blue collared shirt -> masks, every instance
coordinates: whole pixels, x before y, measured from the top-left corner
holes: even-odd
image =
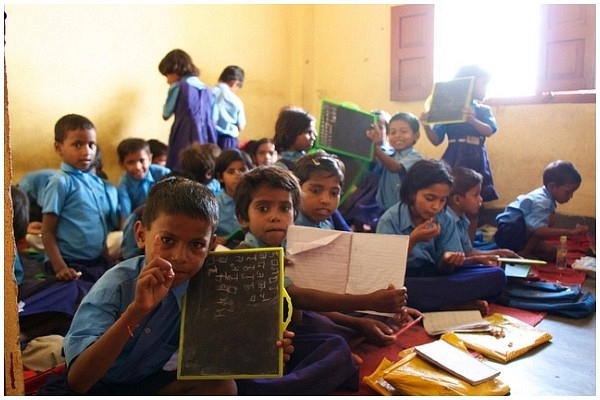
[[[120,213],[122,218],[127,218],[135,208],[145,203],[150,188],[163,177],[171,172],[171,169],[155,164],[151,164],[145,176],[141,179],[136,179],[126,173],[123,174],[120,179],[117,187],[119,198]]]
[[[446,212],[441,212],[435,216],[435,222],[439,224],[441,228],[440,234],[433,239],[427,242],[419,242],[415,244],[411,253],[408,254],[407,265],[407,276],[438,276],[437,267],[445,252],[462,252],[463,250],[457,231],[455,223]],[[380,218],[376,229],[376,233],[408,235],[416,228],[412,222],[408,205],[400,202],[387,210]]]
[[[246,119],[243,102],[231,89],[226,83],[220,82],[212,89],[215,104],[213,108],[213,119],[215,122],[215,127],[219,135],[227,135],[233,137],[239,137],[239,125],[246,125]]]
[[[59,218],[56,231],[56,240],[62,256],[66,261],[80,261],[93,260],[101,256],[106,244],[106,239],[109,229],[112,225],[110,221],[114,221],[115,205],[111,205],[105,184],[102,179],[90,172],[83,172],[63,162],[60,171],[50,177],[43,195],[43,214],[54,214]],[[49,260],[47,254],[45,260]]]
[[[464,214],[459,217],[451,207],[447,207],[446,211],[450,217],[455,223],[457,228],[457,232],[463,248],[463,252],[466,254],[470,254],[473,250],[473,246],[470,239],[469,230],[470,221]]]
[[[378,189],[376,195],[376,200],[381,210],[386,211],[400,200],[399,193],[403,177],[410,168],[418,161],[423,159],[423,156],[415,150],[413,146],[407,148],[400,151],[395,151],[391,156],[396,162],[401,163],[404,169],[404,173],[391,172],[380,163],[379,162],[377,167],[380,171],[381,176],[380,177]]]
[[[168,294],[161,302],[140,324],[134,331],[134,337],[130,338],[114,363],[103,378],[101,382],[133,383],[160,370],[178,348],[182,298],[188,286],[188,280],[182,284],[169,290]],[[75,314],[69,330],[65,337],[63,346],[67,365],[71,364],[73,360],[107,331],[134,300],[139,273],[145,264],[145,256],[139,256],[124,261],[110,269],[97,281],[85,297]]]
[[[550,216],[555,213],[558,204],[544,185],[526,194],[519,195],[516,199],[507,206],[503,212],[497,215],[496,220],[498,224],[503,223],[511,223],[523,217],[528,230],[532,231],[538,228],[548,226],[550,222]]]
[[[314,227],[322,229],[326,229],[335,230],[334,225],[331,217],[323,221],[316,223],[313,222],[301,212],[298,212],[298,215],[295,221],[295,225],[311,227]]]
[[[215,232],[217,236],[227,236],[240,228],[240,226],[235,214],[235,200],[223,190],[217,197],[219,212],[219,222]]]

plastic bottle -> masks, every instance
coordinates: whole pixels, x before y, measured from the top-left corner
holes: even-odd
[[[567,244],[567,236],[562,236],[561,235],[559,244],[557,248],[556,258],[556,262],[555,264],[557,269],[563,269],[567,268],[567,257],[568,253]]]

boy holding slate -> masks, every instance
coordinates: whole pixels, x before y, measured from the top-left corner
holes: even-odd
[[[391,155],[387,153],[381,148],[385,143],[385,139],[378,125],[373,125],[371,129],[366,132],[367,137],[375,144],[375,155],[379,162],[377,167],[380,175],[379,184],[376,196],[376,200],[381,212],[384,212],[399,201],[399,193],[400,187],[403,177],[413,164],[422,159],[423,156],[415,150],[414,146],[419,138],[420,123],[417,117],[409,113],[397,113],[389,120],[387,135],[387,140],[394,151]]]
[[[85,297],[73,319],[71,327],[64,340],[64,350],[67,366],[65,375],[48,380],[38,395],[63,394],[113,395],[174,395],[178,394],[227,395],[238,394],[234,380],[205,380],[177,381],[177,371],[168,367],[168,362],[178,349],[182,299],[190,279],[200,270],[215,238],[214,233],[218,219],[217,202],[213,194],[200,183],[180,177],[169,177],[155,184],[149,192],[141,220],[136,223],[135,232],[138,245],[145,248],[145,255],[129,259],[108,270]],[[287,332],[283,339],[273,344],[284,348],[284,362],[293,350],[291,342],[292,333]],[[222,346],[226,352],[226,342]]]
[[[373,331],[379,329],[379,336],[392,335],[392,328],[381,328],[374,321],[336,313],[347,322],[346,326],[339,325],[320,313],[344,310],[371,309],[383,312],[405,313],[406,289],[384,289],[365,295],[348,295],[331,293],[298,287],[286,275],[284,284],[294,307],[291,326],[296,335],[294,339],[295,352],[287,365],[284,377],[276,379],[237,382],[241,393],[254,395],[263,394],[295,394],[312,395],[327,394],[341,385],[356,387],[358,377],[348,342],[359,337],[358,331],[372,338],[378,334]],[[237,248],[262,247],[284,247],[288,226],[293,224],[300,205],[301,190],[297,180],[292,173],[282,168],[259,166],[243,175],[234,194],[237,218],[245,232],[245,239]]]

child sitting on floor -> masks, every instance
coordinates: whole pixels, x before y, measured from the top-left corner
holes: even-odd
[[[165,367],[178,348],[182,298],[190,280],[201,268],[213,241],[218,218],[218,206],[214,195],[201,184],[181,177],[169,177],[154,185],[150,190],[141,220],[136,223],[135,232],[138,244],[145,248],[145,256],[134,257],[115,266],[96,283],[83,301],[74,317],[71,327],[64,340],[64,350],[67,366],[65,375],[50,379],[38,394],[139,395],[175,395],[179,394],[214,395],[236,395],[238,389],[232,379],[197,380],[187,381],[177,380],[177,371]],[[285,362],[293,351],[291,340],[293,333],[285,332],[283,338],[272,345],[283,347]],[[227,344],[223,342],[223,351],[227,351]]]
[[[458,166],[452,169],[452,173],[454,181],[448,201],[447,211],[456,223],[458,234],[466,257],[464,263],[471,263],[493,265],[499,265],[498,257],[513,258],[520,258],[515,252],[509,249],[502,249],[498,248],[490,250],[480,250],[474,248],[469,235],[469,229],[470,221],[467,215],[477,214],[482,204],[481,190],[482,186],[482,175],[472,169]]]
[[[557,205],[566,203],[572,198],[574,193],[580,186],[582,180],[581,176],[573,164],[568,161],[559,160],[551,163],[546,167],[543,173],[543,186],[523,195],[519,195],[516,200],[511,203],[496,217],[497,229],[494,237],[498,246],[509,248],[524,257],[529,258],[533,257],[552,262],[556,260],[556,246],[548,243],[546,239],[564,236],[572,236],[585,235],[588,231],[588,226],[578,224],[572,229],[554,227],[554,216]]]
[[[445,211],[446,205],[453,183],[453,178],[444,162],[436,160],[421,160],[414,164],[405,176],[400,189],[400,201],[383,214],[377,225],[377,233],[409,235],[408,257],[405,284],[411,295],[408,300],[409,305],[424,312],[444,310],[469,309],[477,309],[485,316],[489,311],[488,300],[495,300],[502,292],[506,284],[506,277],[502,269],[483,266],[464,266],[465,256],[457,231],[456,224]]]
[[[124,172],[120,179],[117,187],[118,191],[121,217],[121,229],[122,229],[126,219],[135,209],[144,203],[150,188],[164,176],[171,172],[168,168],[156,164],[152,164],[152,156],[148,142],[143,139],[135,138],[129,138],[121,141],[117,148],[120,166],[123,168]]]

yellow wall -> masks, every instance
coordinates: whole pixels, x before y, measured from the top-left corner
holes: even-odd
[[[280,108],[289,104],[301,105],[318,117],[320,100],[352,101],[364,109],[383,108],[390,112],[405,111],[421,114],[422,102],[402,103],[389,101],[390,5],[93,5],[23,5],[9,4],[4,7],[7,13],[5,54],[7,66],[14,178],[17,182],[27,170],[59,166],[60,160],[53,150],[53,125],[60,116],[71,112],[88,116],[96,124],[107,173],[115,184],[120,174],[116,154],[116,144],[125,137],[157,138],[166,142],[172,121],[162,121],[161,112],[167,90],[167,83],[157,70],[158,61],[170,50],[179,47],[190,53],[201,70],[201,80],[213,85],[224,66],[236,63],[246,69],[247,81],[239,93],[246,105],[248,125],[240,140],[272,136],[275,119]],[[571,202],[558,208],[561,213],[595,216],[595,121],[595,104],[526,105],[493,107],[500,129],[487,143],[496,185],[502,198],[489,206],[502,207],[519,195],[541,185],[541,171],[550,161],[561,158],[572,160],[582,173],[583,184]],[[416,148],[425,156],[439,158],[446,146],[433,147],[423,134]]]

